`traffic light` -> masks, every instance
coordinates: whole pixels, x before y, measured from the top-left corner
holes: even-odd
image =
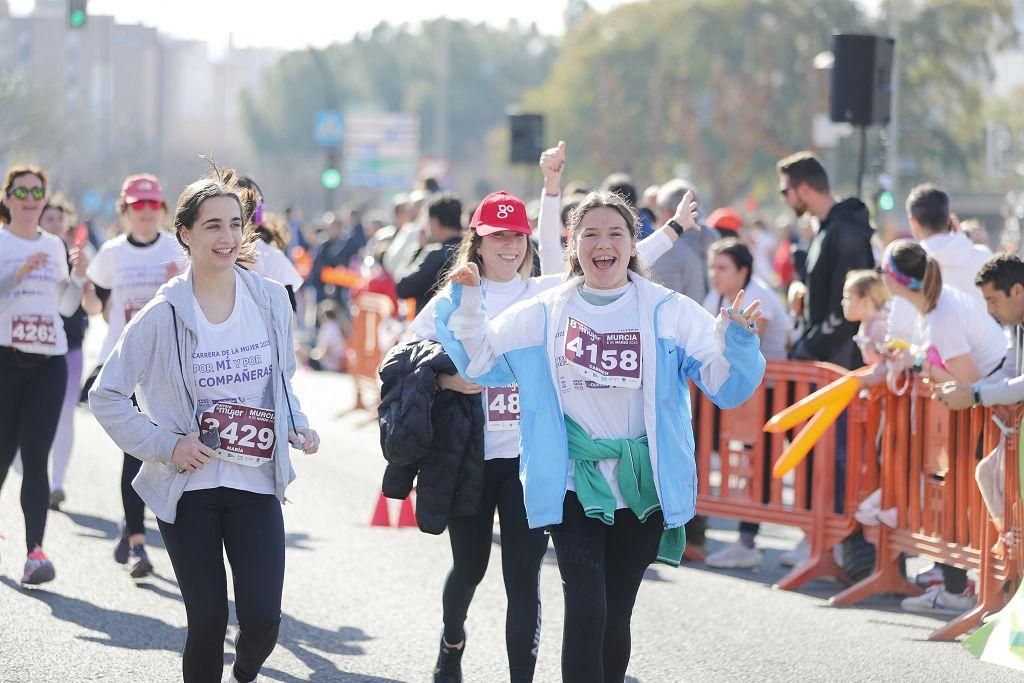
[[[74,29],[81,29],[85,27],[87,16],[87,0],[68,0],[68,4],[67,19],[69,28]]]
[[[878,208],[883,211],[892,211],[895,205],[895,202],[893,193],[887,190],[883,190],[878,197]]]
[[[341,174],[340,170],[334,167],[327,167],[322,173],[321,178],[321,182],[324,188],[330,190],[337,189],[341,183]]]

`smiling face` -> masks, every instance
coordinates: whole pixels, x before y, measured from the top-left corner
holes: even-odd
[[[627,273],[631,256],[635,245],[635,239],[624,216],[616,209],[608,206],[599,206],[589,210],[583,215],[574,231],[572,242],[572,250],[578,260],[583,273],[585,284],[596,289],[613,289],[625,285],[628,280]]]
[[[223,270],[232,268],[239,254],[242,244],[242,217],[240,204],[235,196],[218,196],[204,200],[199,208],[196,219],[191,228],[181,232],[181,238],[188,247],[193,265],[196,270],[210,272]]]
[[[46,203],[45,183],[40,177],[32,173],[24,173],[16,177],[12,182],[4,201],[10,211],[13,223],[21,225],[37,225]],[[24,198],[20,199],[13,193],[25,194]],[[42,195],[37,198],[33,194],[33,190],[35,195]]]
[[[502,231],[481,237],[477,251],[482,263],[482,276],[487,279],[498,282],[506,282],[512,280],[521,267],[528,252],[527,243],[529,238],[524,234],[511,231]]]
[[[153,201],[139,201],[127,205],[124,215],[131,232],[145,236],[153,235],[160,227],[164,210],[162,206]]]

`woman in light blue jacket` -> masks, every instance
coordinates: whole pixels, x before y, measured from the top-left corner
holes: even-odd
[[[439,296],[434,315],[439,338],[464,377],[487,387],[519,383],[521,413],[521,476],[529,526],[550,528],[563,582],[566,609],[561,670],[565,681],[623,680],[629,659],[631,612],[646,567],[657,558],[677,565],[683,548],[682,525],[694,515],[697,486],[688,381],[693,381],[719,406],[730,409],[746,400],[762,380],[765,365],[755,331],[759,302],[742,309],[742,293],[716,320],[696,302],[653,283],[637,273],[636,215],[615,193],[597,192],[588,195],[569,217],[571,279],[489,320],[482,304],[478,269],[471,263],[452,274],[452,285]],[[668,225],[681,233],[685,228],[673,219]]]

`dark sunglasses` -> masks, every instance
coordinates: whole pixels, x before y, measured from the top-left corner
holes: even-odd
[[[28,199],[30,195],[35,200],[40,200],[44,198],[46,193],[45,189],[41,187],[28,188],[22,187],[14,187],[5,192],[8,197],[13,197],[19,200],[23,200]]]
[[[161,201],[157,200],[138,200],[128,205],[135,211],[140,211],[145,208],[149,208],[153,210],[159,210],[163,205]]]

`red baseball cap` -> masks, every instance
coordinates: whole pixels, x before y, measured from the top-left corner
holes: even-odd
[[[529,236],[532,232],[527,215],[526,206],[522,200],[504,191],[498,191],[490,194],[482,200],[476,209],[468,227],[474,228],[479,236],[484,236],[504,231],[511,231]]]
[[[137,201],[143,200],[164,201],[161,186],[156,176],[149,174],[137,174],[126,177],[121,189],[121,197],[126,203],[131,204]]]
[[[711,213],[707,220],[707,224],[711,227],[716,228],[721,228],[734,231],[738,231],[743,225],[743,218],[734,210],[727,207],[717,209]]]

